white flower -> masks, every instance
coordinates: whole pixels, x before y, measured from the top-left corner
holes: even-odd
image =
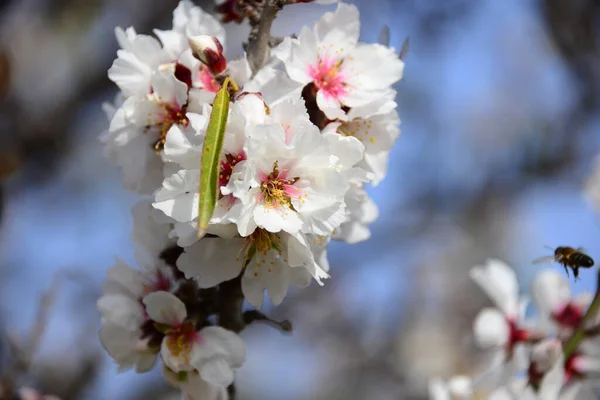
[[[125,186],[141,193],[149,193],[154,191],[160,184],[162,180],[164,164],[161,158],[161,153],[167,137],[172,129],[183,129],[191,125],[203,124],[206,122],[192,111],[202,111],[200,104],[188,101],[188,88],[186,84],[177,79],[173,70],[167,69],[155,72],[152,77],[152,94],[139,97],[129,97],[117,111],[111,122],[108,133],[103,135],[102,140],[107,145],[107,151],[112,160],[123,169]],[[190,94],[197,93],[197,89],[189,89]]]
[[[160,39],[163,45],[173,61],[178,59],[182,53],[189,49],[188,37],[203,35],[215,36],[221,43],[225,43],[225,31],[222,25],[210,14],[204,11],[199,7],[194,5],[190,0],[181,0],[173,13],[173,26],[172,30],[164,31],[156,29],[153,31]]]
[[[283,232],[273,233],[258,228],[249,237],[228,239],[216,238],[206,238],[186,248],[184,252],[177,261],[178,268],[189,278],[195,278],[201,288],[213,287],[223,282],[237,277],[242,273],[242,290],[249,303],[258,308],[262,306],[265,289],[274,305],[280,304],[286,295],[289,285],[304,287],[310,283],[311,275],[319,282],[328,276],[324,269],[327,265],[322,266],[317,263],[322,261],[327,240],[318,238],[311,240],[301,234],[291,235]],[[319,259],[315,261],[315,253]]]
[[[111,67],[108,71],[109,78],[118,85],[124,96],[144,95],[150,92],[150,81],[153,71],[163,64],[169,62],[169,55],[163,50],[159,41],[151,36],[145,35],[138,35],[132,26],[125,31],[121,28],[116,28],[115,33],[118,42],[121,48],[117,53],[117,58]]]
[[[171,268],[160,261],[146,259],[150,264],[142,264],[142,270],[135,270],[118,258],[115,265],[108,270],[106,280],[103,286],[103,295],[97,302],[97,307],[102,316],[102,327],[99,334],[102,345],[119,366],[120,370],[135,368],[137,372],[145,372],[151,369],[155,362],[162,335],[153,328],[148,319],[141,301],[144,296],[155,291],[172,290],[175,286]]]
[[[475,266],[470,271],[470,277],[476,282],[495,304],[507,317],[516,318],[521,314],[521,305],[518,282],[514,271],[506,264],[499,260],[489,259],[484,266]]]
[[[316,127],[308,121],[302,102],[283,102],[272,109],[264,124],[258,123],[246,128],[248,139],[245,146],[247,160],[235,166],[232,176],[224,193],[231,193],[242,202],[243,206],[237,223],[239,232],[242,236],[248,236],[258,227],[274,232],[285,231],[293,234],[301,232],[327,236],[345,220],[344,196],[349,187],[350,180],[356,178],[356,171],[352,168],[362,157],[364,147],[355,138],[344,138],[339,135],[322,135]],[[259,119],[264,116],[257,114]]]
[[[400,134],[399,124],[400,120],[396,109],[396,104],[393,100],[396,91],[390,90],[389,95],[366,105],[350,109],[347,115],[348,121],[334,121],[328,124],[322,132],[327,133],[336,132],[341,135],[356,137],[365,147],[364,159],[357,165],[373,175],[371,181],[375,186],[382,181],[387,172],[387,156]]]
[[[376,220],[379,214],[378,208],[361,185],[353,184],[346,194],[345,199],[347,220],[334,230],[333,238],[337,240],[343,240],[350,244],[358,243],[367,240],[372,235],[368,225]]]
[[[213,326],[205,327],[197,331],[193,321],[187,319],[187,311],[183,302],[170,293],[158,291],[147,295],[143,300],[149,317],[155,322],[167,326],[166,335],[161,346],[161,357],[166,366],[175,372],[192,372],[197,371],[201,379],[213,385],[226,387],[232,383],[234,378],[234,370],[241,366],[245,358],[245,346],[242,340],[234,333],[220,327]]]
[[[434,379],[429,382],[429,398],[432,400],[469,400],[473,398],[473,392],[471,378],[464,376],[456,376],[445,382],[440,379]]]
[[[501,261],[491,259],[483,266],[477,266],[471,269],[470,276],[494,302],[497,308],[486,308],[481,311],[476,318],[473,326],[475,338],[480,346],[491,351],[492,360],[487,371],[488,379],[502,383],[516,372],[527,368],[528,362],[525,344],[531,339],[531,333],[524,323],[524,315],[528,300],[519,298],[519,289],[516,275],[510,267]]]
[[[572,298],[569,282],[559,272],[552,270],[544,270],[536,275],[531,285],[531,296],[540,314],[541,321],[547,329],[556,330],[560,338],[568,338],[581,320],[591,300],[591,294],[582,294],[576,298]]]
[[[544,371],[537,376],[530,375],[536,372],[535,366],[530,369],[528,378],[518,378],[495,390],[489,397],[490,400],[511,400],[515,399],[526,400],[574,400],[579,389],[575,387],[564,386],[565,378],[564,358],[560,346],[560,342],[556,340],[548,340],[535,346],[532,352],[533,362],[542,362]],[[537,386],[537,390],[533,390],[532,383]]]
[[[164,153],[164,159],[177,164],[183,168],[164,179],[161,189],[157,191],[153,206],[176,221],[175,234],[181,239],[177,242],[182,246],[191,244],[197,240],[197,218],[198,214],[200,167],[202,147],[208,119],[211,110],[209,106],[204,106],[203,115],[198,115],[189,127],[173,127],[166,138]],[[231,104],[224,140],[219,183],[219,187],[223,188],[227,186],[235,166],[246,159],[244,148],[246,137],[246,126],[249,122],[244,115],[244,108],[253,107],[258,107],[264,115],[264,105],[258,96],[246,96],[238,102]],[[241,203],[235,199],[233,195],[223,193],[218,200],[215,211],[211,220],[211,225],[231,222],[235,222],[240,211]],[[213,228],[209,227],[209,231],[213,234]],[[253,113],[248,112],[249,117]]]
[[[141,193],[152,193],[162,178],[162,164],[151,144],[148,143],[148,139],[138,127],[131,123],[131,117],[135,104],[135,98],[130,96],[116,111],[112,117],[108,131],[103,133],[100,139],[105,145],[105,152],[108,158],[115,164],[121,167],[123,174],[124,188]]]
[[[398,57],[394,50],[378,44],[359,44],[358,40],[360,27],[358,9],[352,5],[340,3],[336,11],[327,13],[315,24],[314,31],[306,27],[301,32],[298,39],[286,38],[282,44],[275,49],[274,54],[285,63],[286,71],[292,79],[305,85],[312,83],[316,92],[316,100],[319,107],[329,119],[338,119],[347,120],[343,106],[352,108],[365,105],[385,95],[390,86],[402,77],[404,64]]]

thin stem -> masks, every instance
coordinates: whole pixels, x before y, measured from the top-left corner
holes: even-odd
[[[241,287],[241,275],[229,281],[224,282],[219,285],[219,306],[218,321],[219,325],[226,329],[239,333],[244,329],[245,325],[242,312],[244,299]]]

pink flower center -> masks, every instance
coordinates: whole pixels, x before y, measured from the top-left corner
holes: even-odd
[[[165,343],[171,354],[175,357],[183,357],[189,363],[189,354],[193,345],[201,340],[201,337],[196,330],[192,321],[187,320],[175,326],[169,328],[166,333],[167,337]]]
[[[227,186],[230,180],[232,172],[237,163],[246,160],[246,155],[243,150],[236,154],[226,154],[225,159],[221,161],[221,165],[219,179],[219,187]]]
[[[292,198],[297,198],[301,197],[301,191],[293,185],[300,179],[298,177],[292,178],[288,178],[289,169],[285,168],[279,171],[278,165],[278,161],[275,161],[273,165],[273,171],[269,174],[261,173],[260,178],[261,182],[259,198],[258,200],[266,205],[266,206],[277,209],[283,206],[293,209]]]
[[[570,302],[559,312],[553,313],[552,318],[559,324],[565,327],[576,328],[581,320],[583,316],[583,310],[578,306]]]
[[[202,64],[199,69],[198,74],[198,78],[202,84],[202,89],[211,92],[215,93],[222,87],[216,80],[206,65]]]
[[[309,67],[308,72],[318,89],[323,90],[325,95],[332,97],[338,100],[347,94],[348,91],[345,82],[344,74],[340,72],[339,68],[343,61],[335,62],[332,58],[324,57],[319,60],[318,64]]]
[[[509,336],[506,345],[506,350],[509,359],[512,358],[515,346],[519,343],[528,342],[530,335],[528,330],[519,328],[516,321],[509,318],[507,322],[509,326]]]

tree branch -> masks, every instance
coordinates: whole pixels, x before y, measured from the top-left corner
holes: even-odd
[[[289,0],[265,0],[258,25],[253,27],[249,38],[248,49],[248,59],[253,75],[261,68],[265,65],[270,54],[270,48],[269,43],[271,38],[270,33],[273,22],[278,12],[285,5],[289,3]]]
[[[222,327],[237,333],[241,332],[244,329],[245,325],[242,312],[244,299],[241,287],[241,275],[236,278],[222,283],[219,285],[219,301],[218,324]]]

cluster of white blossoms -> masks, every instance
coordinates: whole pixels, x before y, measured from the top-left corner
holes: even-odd
[[[430,384],[430,398],[434,400],[469,399],[484,398],[494,400],[563,400],[596,398],[591,392],[600,373],[600,314],[585,317],[595,295],[591,293],[572,296],[569,282],[562,272],[555,270],[544,270],[537,274],[531,284],[530,297],[520,295],[516,275],[509,266],[498,260],[488,260],[485,266],[476,266],[470,271],[470,276],[490,298],[495,306],[481,310],[474,322],[473,328],[476,341],[481,348],[487,350],[487,364],[475,377],[457,376],[446,381],[435,379]],[[526,312],[531,298],[537,312],[534,318],[527,318]]]
[[[154,30],[156,37],[117,28],[116,35],[121,48],[107,75],[121,90],[115,103],[104,107],[110,119],[109,129],[100,137],[109,158],[122,169],[125,187],[146,197],[133,208],[133,238],[139,270],[119,261],[109,272],[103,296],[98,302],[103,324],[100,336],[104,347],[121,369],[150,370],[160,357],[166,379],[181,389],[186,399],[225,399],[236,369],[245,361],[245,345],[235,331],[226,329],[213,317],[224,311],[223,285],[237,280],[245,301],[261,309],[265,291],[274,305],[281,304],[290,286],[305,287],[314,279],[320,284],[329,277],[326,247],[331,239],[357,243],[370,237],[368,225],[376,219],[379,211],[364,189],[367,184],[377,185],[386,175],[388,155],[400,133],[393,84],[402,78],[404,63],[393,48],[359,42],[359,14],[356,6],[340,3],[334,11],[325,13],[312,29],[305,26],[297,38],[285,37],[270,51],[268,60],[253,72],[250,53],[232,61],[224,57],[224,28],[215,18],[187,0],[182,0],[174,12],[172,30]],[[201,159],[215,95],[228,78],[234,81],[220,160],[217,203],[205,236],[198,241]],[[218,1],[217,10],[224,21],[252,20],[268,0],[245,2]],[[308,2],[287,0],[281,4]]]

